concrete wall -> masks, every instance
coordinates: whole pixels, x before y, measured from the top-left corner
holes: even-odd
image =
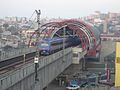
[[[115,51],[116,44],[114,43],[116,42],[110,41],[102,41],[101,43],[102,47],[100,55],[100,62],[104,62],[104,57],[108,56],[109,55]]]
[[[84,57],[87,52],[87,50],[83,51],[82,52],[82,48],[80,48],[74,47],[76,48],[72,48],[73,56],[73,60],[72,64],[79,64],[81,59],[84,58]],[[74,56],[74,54],[75,54],[75,55]]]
[[[38,75],[39,80],[36,84],[35,81],[34,67],[34,63],[32,63],[28,64],[23,67],[21,67],[21,68],[9,73],[7,73],[4,75],[0,76],[0,90],[41,90],[46,86],[66,68],[72,63],[72,52],[71,48],[69,48],[65,50],[65,56],[63,56],[63,51],[61,51],[49,56],[47,56],[41,59],[39,62]]]
[[[3,51],[1,52],[0,55],[0,61],[2,61],[12,58],[26,54],[33,52],[37,51],[36,50],[36,48],[34,47],[27,48],[26,46],[26,48],[16,49],[15,49],[11,51],[5,51],[7,52]]]

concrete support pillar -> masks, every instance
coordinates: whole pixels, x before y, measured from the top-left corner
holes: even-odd
[[[99,72],[98,77],[98,84],[100,82],[101,78],[101,72]]]
[[[59,86],[61,86],[62,81],[60,77],[59,80]]]
[[[82,60],[82,69],[83,71],[87,70],[86,67],[86,62],[84,57]]]
[[[48,88],[46,87],[45,87],[41,90],[46,90]]]

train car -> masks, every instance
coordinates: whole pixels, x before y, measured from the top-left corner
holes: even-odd
[[[74,47],[75,46],[82,44],[81,43],[80,39],[78,38],[80,37],[74,36],[69,36],[68,39],[69,45]]]
[[[58,51],[63,50],[61,49],[73,46],[76,46],[81,43],[79,39],[77,38],[79,37],[72,36],[74,37],[70,36],[69,37],[63,38],[53,37],[55,38],[46,38],[41,41],[40,40],[38,47],[39,45],[40,54],[43,55],[49,55]]]
[[[62,49],[63,49],[63,45],[65,45],[64,48],[65,46],[65,48],[69,46],[69,42],[68,42],[67,38],[51,38],[53,39],[49,38],[45,38],[47,39],[43,39],[40,43],[39,41],[39,46],[40,54],[43,55],[49,55],[53,53]],[[64,44],[63,43],[64,41]]]

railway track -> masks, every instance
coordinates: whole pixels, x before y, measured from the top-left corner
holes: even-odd
[[[15,70],[17,66],[17,68],[18,68],[25,64],[26,64],[33,61],[36,54],[36,52],[31,52],[33,53],[30,53],[23,55],[13,58],[6,60],[0,62],[0,74],[3,74],[12,70]],[[46,57],[44,56],[40,56],[40,58]],[[56,50],[54,53],[57,52]]]
[[[14,69],[16,69],[16,67],[19,67],[34,60],[35,54],[37,52],[33,52],[33,53],[26,54],[24,57],[24,55],[13,58],[0,62],[0,74],[3,74]]]

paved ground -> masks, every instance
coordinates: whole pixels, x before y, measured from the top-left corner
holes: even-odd
[[[47,88],[46,90],[65,90],[65,87],[56,85],[54,84],[50,84]]]

